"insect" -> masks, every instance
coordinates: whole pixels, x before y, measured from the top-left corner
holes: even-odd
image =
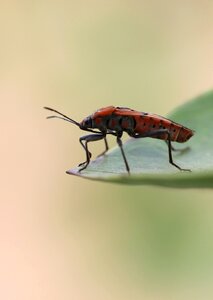
[[[123,158],[127,172],[130,173],[130,169],[123,147],[121,137],[125,131],[131,138],[143,138],[148,137],[160,139],[166,141],[168,146],[169,162],[175,167],[182,171],[190,171],[192,170],[182,168],[173,162],[172,151],[177,150],[172,147],[171,142],[183,143],[189,140],[194,135],[194,131],[177,123],[156,114],[136,111],[132,109],[124,107],[120,107],[108,106],[109,107],[102,108],[96,111],[91,115],[84,119],[79,123],[67,116],[54,109],[47,107],[44,108],[59,115],[60,116],[49,116],[46,118],[58,118],[67,121],[76,125],[81,129],[93,133],[80,137],[79,140],[86,154],[86,159],[83,163],[79,164],[79,171],[86,169],[90,161],[92,155],[88,148],[88,143],[104,139],[105,145],[105,151],[100,155],[103,155],[109,148],[106,136],[111,135],[115,136]]]

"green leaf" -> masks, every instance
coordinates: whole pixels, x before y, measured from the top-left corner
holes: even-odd
[[[213,188],[213,91],[210,91],[179,107],[167,116],[174,121],[180,123],[189,128],[195,130],[195,135],[185,144],[181,144],[175,143],[175,148],[183,148],[189,146],[188,150],[180,152],[173,152],[173,161],[183,168],[191,169],[192,172],[188,172],[180,171],[170,164],[168,158],[168,150],[165,142],[157,139],[148,138],[140,139],[129,139],[124,145],[124,149],[131,171],[131,175],[127,175],[120,149],[116,147],[109,151],[103,156],[93,160],[85,170],[79,172],[78,167],[67,171],[67,173],[80,176],[86,178],[101,181],[127,184],[154,185],[159,185],[163,186],[188,188],[193,187],[204,187]]]

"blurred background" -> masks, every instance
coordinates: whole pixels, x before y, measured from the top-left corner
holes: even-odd
[[[45,120],[48,113],[41,108],[47,105],[61,111],[78,121],[99,108],[109,105],[118,105],[165,115],[183,102],[211,88],[213,76],[213,2],[206,0],[166,1],[113,0],[27,1],[3,0],[0,4],[0,64],[1,138],[0,157],[1,161],[0,218],[0,298],[5,300],[90,299],[213,299],[213,213],[212,190],[179,190],[148,186],[134,187],[98,183],[66,175],[66,171],[84,160],[84,153],[78,141],[83,132],[71,124],[57,120]],[[92,152],[98,154],[103,148],[103,143],[98,142],[91,146]],[[111,147],[115,144],[112,138]]]

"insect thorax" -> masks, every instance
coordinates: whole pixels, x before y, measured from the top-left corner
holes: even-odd
[[[124,131],[133,130],[135,126],[135,120],[133,116],[123,116],[115,115],[111,114],[113,115],[101,117],[97,117],[93,120],[93,124],[94,128],[97,128],[101,130],[106,129],[104,130],[110,129],[108,130],[119,131]]]

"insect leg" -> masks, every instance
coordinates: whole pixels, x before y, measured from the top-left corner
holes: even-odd
[[[149,132],[142,134],[132,134],[131,136],[135,138],[155,137],[161,136],[163,134],[167,133],[168,137],[167,138],[168,150],[169,156],[169,160],[170,164],[171,164],[177,168],[182,171],[192,171],[189,169],[184,169],[180,167],[176,164],[175,164],[173,160],[172,153],[171,136],[169,130],[165,129],[160,129],[158,130]]]
[[[121,138],[118,134],[117,137],[117,142],[121,150],[122,155],[124,160],[127,172],[130,174],[130,170],[125,154],[123,148],[123,146]]]
[[[186,152],[191,148],[189,147],[185,147],[180,149],[174,148],[172,144],[171,145],[171,150],[175,152],[179,152],[183,153]],[[168,141],[165,141],[167,145],[168,145]]]
[[[105,150],[100,154],[96,157],[99,157],[103,155],[107,152],[109,148],[108,143],[106,137],[104,137],[105,146]]]
[[[176,164],[173,162],[172,154],[171,141],[171,137],[169,131],[168,132],[168,146],[169,158],[169,162],[177,168],[182,171],[189,171],[189,172],[192,170],[188,169],[184,169],[180,167]]]
[[[105,150],[102,154],[102,155],[107,152],[109,148],[108,143],[106,137],[104,137],[105,146]]]
[[[78,165],[80,166],[84,165],[83,166],[79,171],[81,171],[85,169],[88,165],[90,161],[91,156],[92,156],[88,149],[88,143],[93,141],[97,141],[105,138],[105,134],[99,133],[101,134],[92,134],[84,136],[82,136],[79,140],[86,153],[86,161]],[[85,140],[85,144],[83,143]]]

